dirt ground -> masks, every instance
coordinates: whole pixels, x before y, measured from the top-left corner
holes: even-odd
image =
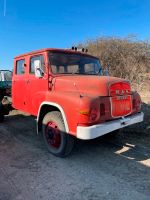
[[[12,112],[6,119],[5,123],[0,124],[0,200],[56,200],[130,200],[146,200],[150,199],[150,113],[150,107],[147,102],[142,109],[146,113],[144,122],[138,125],[125,129],[122,134],[115,137],[107,135],[91,141],[77,141],[74,150],[70,156],[64,159],[55,157],[47,152],[40,136],[36,135],[35,119],[20,112]]]

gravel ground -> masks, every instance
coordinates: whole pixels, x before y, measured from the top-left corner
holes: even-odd
[[[14,112],[9,116],[6,119],[5,123],[0,124],[0,200],[40,200],[38,199],[47,200],[101,200],[99,199],[108,200],[146,200],[150,199],[150,129],[147,128],[150,125],[149,106],[145,104],[142,108],[146,113],[145,121],[137,126],[125,129],[121,135],[116,135],[116,137],[112,137],[108,135],[91,141],[77,141],[74,150],[70,156],[64,159],[55,157],[47,152],[40,136],[36,135],[35,119],[18,112]]]

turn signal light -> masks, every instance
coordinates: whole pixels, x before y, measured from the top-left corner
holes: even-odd
[[[134,92],[132,98],[132,102],[133,112],[139,112],[141,109],[141,102],[142,104],[140,96],[137,92]]]

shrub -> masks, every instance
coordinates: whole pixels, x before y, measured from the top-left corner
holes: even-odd
[[[97,56],[100,60],[102,66],[104,70],[108,65],[109,67],[109,71],[110,75],[118,77],[124,78],[130,81],[134,87],[140,89],[143,83],[144,75],[147,72],[149,72],[150,66],[150,46],[148,42],[146,41],[139,41],[135,39],[137,38],[132,37],[122,38],[124,39],[118,38],[114,38],[110,37],[110,38],[101,37],[94,40],[89,40],[83,43],[78,45],[79,47],[83,46],[87,48],[88,48],[90,54]]]

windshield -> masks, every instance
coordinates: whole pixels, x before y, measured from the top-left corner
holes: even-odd
[[[102,75],[102,69],[99,60],[95,58],[93,58],[89,56],[85,56],[77,54],[65,53],[61,53],[61,52],[59,53],[49,53],[49,61],[51,65],[51,67],[52,73],[57,74],[72,74],[91,75],[98,75],[98,74]]]

